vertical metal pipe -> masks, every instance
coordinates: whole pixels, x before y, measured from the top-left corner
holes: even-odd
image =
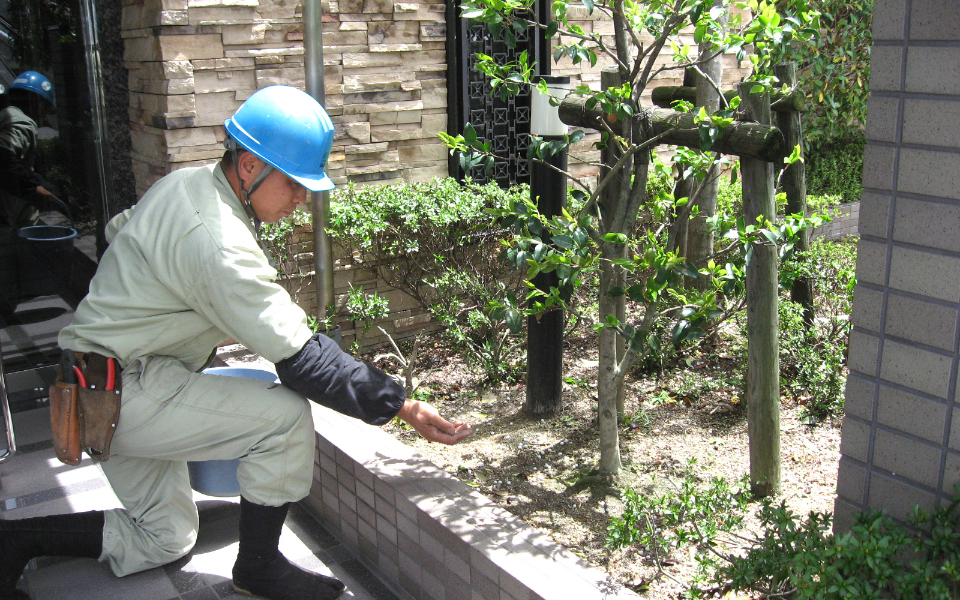
[[[88,87],[92,120],[92,129],[100,192],[100,198],[104,223],[111,219],[109,200],[109,163],[107,155],[107,119],[104,95],[97,20],[96,0],[81,0],[80,4]]]
[[[2,413],[6,433],[7,447],[3,453],[0,453],[0,464],[11,458],[17,449],[11,411],[9,404],[9,399],[6,384],[2,353],[0,353],[0,409]]]
[[[553,309],[542,314],[527,317],[528,334],[527,343],[527,377],[526,394],[522,412],[529,414],[542,414],[560,411],[562,403],[563,338],[565,310]],[[564,173],[568,166],[568,152],[566,148],[542,160],[543,164],[536,162],[531,167],[530,193],[532,200],[537,203],[540,213],[549,218],[558,216],[562,213],[567,193],[567,178]],[[558,285],[559,279],[556,272],[536,274],[533,282],[539,290],[546,292]],[[563,136],[541,136],[547,141],[563,140]]]
[[[334,304],[333,259],[330,241],[326,231],[329,211],[329,192],[312,192],[311,197],[313,232],[315,274],[318,308],[318,317],[322,322],[328,315],[328,309]],[[321,0],[304,0],[304,46],[306,91],[320,103],[325,104],[322,28],[322,9]]]

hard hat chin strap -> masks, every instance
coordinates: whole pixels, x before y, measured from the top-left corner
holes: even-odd
[[[271,253],[262,240],[260,233],[262,222],[256,214],[248,197],[257,190],[263,182],[274,170],[273,166],[264,161],[264,167],[251,184],[249,190],[245,187],[239,171],[239,145],[229,136],[224,139],[224,145],[231,154],[233,163],[241,192],[240,201],[248,217],[253,222],[256,240],[264,253],[271,267],[277,268]]]
[[[255,229],[259,237],[261,222],[254,211],[249,198],[260,186],[267,177],[274,171],[274,167],[264,161],[264,167],[251,184],[249,189],[245,188],[243,180],[240,175],[239,168],[239,154],[240,146],[229,136],[224,139],[224,145],[231,153],[236,174],[241,191],[241,202],[249,218],[253,221]]]

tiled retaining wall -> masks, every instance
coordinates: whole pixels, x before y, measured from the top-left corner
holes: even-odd
[[[829,240],[839,239],[857,235],[860,210],[860,202],[854,202],[841,205],[831,210],[831,221],[816,229],[811,232],[811,239],[821,238]]]
[[[312,404],[317,440],[317,452],[313,489],[304,504],[343,543],[349,547],[404,600],[587,600],[639,598],[635,593],[607,580],[605,573],[589,565],[547,537],[442,470],[379,429]]]
[[[960,352],[960,188],[956,184],[960,175],[960,80],[955,76],[960,57],[960,3],[950,0],[886,0],[876,3],[873,24],[872,66],[859,231],[860,235],[849,354],[849,365],[835,513],[837,529],[848,528],[854,511],[883,508],[898,519],[908,520],[915,504],[927,511],[945,502],[960,479],[960,408],[957,383]]]
[[[377,293],[389,302],[388,313],[386,317],[373,323],[369,330],[364,332],[343,315],[335,324],[341,328],[342,346],[348,349],[359,336],[361,350],[384,347],[389,344],[388,338],[379,330],[380,326],[396,341],[412,338],[419,332],[437,327],[427,312],[409,295],[388,285],[371,270],[359,267],[353,260],[351,251],[333,243],[334,261],[334,302],[339,308],[352,287],[362,287],[364,294]],[[297,226],[285,247],[290,258],[278,268],[284,274],[280,281],[301,308],[311,316],[318,313],[317,293],[314,275],[313,233],[311,226]]]

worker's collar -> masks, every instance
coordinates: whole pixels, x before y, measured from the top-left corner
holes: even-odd
[[[238,195],[236,190],[227,176],[222,163],[218,163],[213,172],[216,180],[227,189],[230,191],[230,194],[221,194],[228,203],[235,215],[247,224],[268,261],[272,267],[277,268],[271,253],[264,243],[260,235],[260,221],[253,212],[252,206],[246,205]]]

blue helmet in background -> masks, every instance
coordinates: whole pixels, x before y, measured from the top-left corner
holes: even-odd
[[[324,171],[332,146],[335,128],[325,109],[310,95],[296,88],[278,85],[259,90],[246,100],[233,116],[225,120],[224,125],[227,134],[240,146],[299,183],[311,191],[328,191],[336,187]]]
[[[53,105],[55,105],[55,101],[53,93],[53,85],[47,77],[35,71],[25,71],[19,75],[14,80],[9,89],[20,89],[29,91],[37,94],[47,100]]]

